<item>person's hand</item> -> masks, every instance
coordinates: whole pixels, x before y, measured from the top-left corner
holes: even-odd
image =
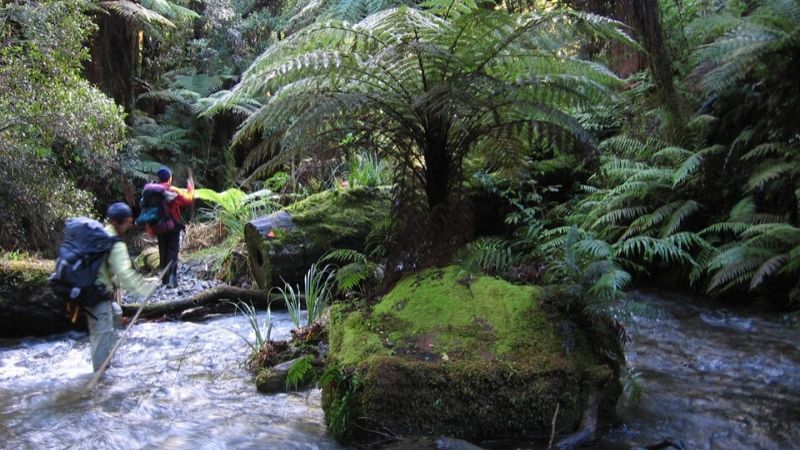
[[[187,188],[189,191],[193,191],[195,187],[194,182],[193,175],[191,169],[189,169],[188,174],[187,184]]]

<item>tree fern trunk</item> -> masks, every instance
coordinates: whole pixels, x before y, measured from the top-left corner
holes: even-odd
[[[429,208],[431,211],[447,203],[450,192],[450,183],[452,176],[452,164],[447,145],[447,123],[438,117],[434,117],[429,120],[423,148],[425,169],[425,190]]]
[[[129,21],[115,13],[97,15],[98,29],[91,40],[91,59],[87,71],[88,78],[102,91],[111,97],[129,113],[132,109],[134,97],[134,81],[139,53],[139,45],[137,31],[134,25]]]

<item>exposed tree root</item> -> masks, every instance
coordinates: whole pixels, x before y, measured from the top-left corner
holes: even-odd
[[[580,446],[594,439],[598,421],[599,403],[599,398],[597,390],[593,389],[589,395],[587,405],[584,411],[580,427],[578,431],[565,437],[560,439],[556,444],[556,448],[560,450],[570,450]]]

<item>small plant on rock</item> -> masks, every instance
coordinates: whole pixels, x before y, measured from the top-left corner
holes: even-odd
[[[271,335],[273,324],[271,317],[271,309],[269,305],[267,308],[267,316],[264,323],[264,327],[263,331],[258,322],[257,312],[252,303],[248,304],[243,302],[233,303],[231,302],[238,312],[240,312],[247,317],[249,325],[254,332],[254,339],[253,341],[237,333],[247,344],[255,355],[261,348],[271,340]]]

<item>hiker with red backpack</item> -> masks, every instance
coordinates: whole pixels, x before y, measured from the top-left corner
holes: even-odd
[[[89,331],[94,372],[98,370],[107,358],[117,339],[115,328],[121,327],[122,309],[114,300],[114,293],[119,285],[131,295],[146,299],[156,287],[155,283],[147,280],[133,270],[127,247],[122,239],[133,224],[132,210],[126,203],[118,202],[110,205],[105,213],[109,224],[105,226],[92,219],[80,217],[67,220],[55,272],[50,279],[53,291],[64,299],[75,323],[80,312],[86,313]]]
[[[170,288],[176,288],[178,284],[178,278],[177,274],[180,242],[180,233],[185,227],[181,221],[180,208],[191,206],[194,195],[194,183],[191,176],[187,182],[187,189],[182,189],[172,185],[172,173],[168,167],[161,167],[156,173],[159,182],[145,185],[142,195],[141,203],[142,211],[136,222],[140,224],[144,224],[149,234],[156,236],[158,240],[160,268],[164,269],[171,262],[169,269],[163,274],[162,283]]]

